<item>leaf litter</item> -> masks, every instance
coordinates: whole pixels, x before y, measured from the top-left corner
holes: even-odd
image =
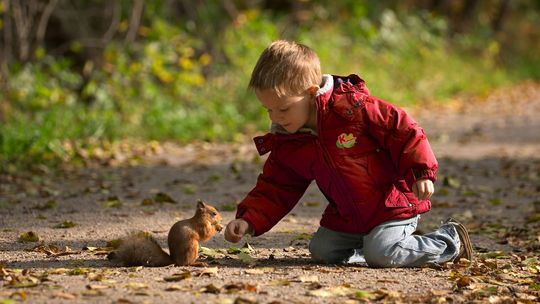
[[[424,217],[430,228],[435,227],[439,219],[456,215],[470,230],[476,252],[473,260],[439,265],[433,269],[374,269],[358,266],[315,265],[310,262],[307,247],[313,231],[301,229],[307,227],[304,218],[310,218],[309,228],[317,228],[319,212],[325,207],[325,198],[312,194],[293,212],[297,215],[265,236],[251,239],[248,247],[234,248],[219,239],[200,248],[200,258],[214,267],[165,267],[157,269],[109,267],[103,257],[113,246],[105,244],[106,237],[99,237],[102,243],[84,243],[94,233],[99,234],[103,221],[117,222],[117,232],[132,224],[145,223],[141,229],[164,230],[168,224],[160,222],[151,226],[146,222],[159,215],[169,221],[179,208],[156,194],[164,191],[151,191],[143,184],[152,182],[151,190],[167,188],[167,197],[184,203],[192,197],[212,194],[228,220],[234,218],[234,212],[228,204],[237,204],[248,187],[247,180],[255,180],[260,164],[259,156],[245,154],[250,148],[239,148],[237,152],[208,143],[189,144],[179,149],[175,158],[191,164],[174,168],[167,178],[156,173],[158,169],[164,171],[164,166],[146,167],[150,175],[137,167],[148,158],[166,159],[168,148],[154,142],[154,148],[119,149],[130,165],[123,168],[111,149],[81,152],[92,170],[70,171],[62,176],[43,169],[36,173],[12,172],[0,177],[7,190],[2,197],[1,215],[6,218],[1,237],[11,247],[3,247],[0,265],[0,302],[19,301],[44,301],[44,297],[83,302],[90,297],[101,300],[114,294],[116,303],[135,303],[145,299],[166,302],[159,292],[182,297],[190,301],[208,301],[216,303],[294,302],[299,303],[348,302],[421,302],[534,303],[540,300],[540,200],[540,161],[534,158],[519,158],[510,153],[497,157],[492,156],[469,160],[458,155],[452,146],[438,146],[450,156],[441,158],[440,184],[433,200],[434,210]],[[71,198],[86,198],[89,204],[77,206],[83,217],[64,209]],[[467,121],[478,107],[467,105],[472,110],[455,116],[460,128],[467,129]],[[49,232],[52,225],[68,221],[59,217],[67,214],[76,227]],[[451,138],[459,136],[448,121],[431,112],[432,117],[446,123],[442,129]],[[29,244],[40,242],[39,233],[55,243]],[[481,127],[485,135],[479,141],[489,138],[490,127]],[[73,282],[82,282],[83,289],[75,289]],[[147,206],[139,206],[145,197],[149,199]],[[38,221],[47,228],[27,224]],[[436,124],[426,129],[438,133]],[[87,221],[86,211],[96,220]],[[242,190],[230,190],[242,183]],[[71,241],[71,235],[80,235],[75,241]],[[440,289],[433,289],[435,282],[440,285]],[[482,118],[488,125],[493,120]],[[204,163],[199,168],[194,160]],[[478,153],[468,148],[470,155]],[[504,131],[493,127],[493,132]],[[449,117],[455,114],[444,112]],[[138,204],[129,204],[128,199]]]

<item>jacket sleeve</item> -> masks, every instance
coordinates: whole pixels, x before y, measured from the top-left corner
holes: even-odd
[[[311,181],[302,177],[292,170],[282,165],[278,160],[273,151],[263,166],[263,172],[259,175],[256,185],[247,195],[238,206],[237,211],[236,218],[241,218],[247,221],[253,227],[255,236],[261,235],[269,230],[281,220],[297,203],[304,193]]]
[[[382,147],[390,153],[390,156],[399,174],[405,181],[410,189],[416,180],[421,179],[430,179],[435,183],[438,164],[424,131],[405,111],[391,104],[371,96],[365,100],[363,112],[366,121],[368,132]]]

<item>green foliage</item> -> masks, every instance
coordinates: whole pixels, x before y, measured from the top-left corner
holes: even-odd
[[[53,161],[69,161],[77,158],[81,149],[100,143],[125,138],[189,141],[194,140],[234,140],[246,132],[261,131],[268,127],[269,119],[252,94],[246,89],[251,71],[261,51],[273,40],[285,36],[313,47],[320,56],[324,73],[341,74],[358,73],[364,78],[372,94],[400,105],[411,105],[434,100],[442,101],[460,96],[484,94],[492,88],[525,78],[538,78],[538,57],[524,56],[512,60],[512,68],[500,64],[501,45],[490,35],[457,34],[450,37],[445,19],[419,12],[401,17],[387,9],[375,20],[366,2],[342,1],[329,12],[324,5],[314,4],[313,12],[300,24],[291,24],[288,18],[255,9],[241,11],[239,17],[213,37],[208,29],[197,34],[198,27],[168,20],[160,4],[149,4],[146,25],[139,29],[140,40],[130,45],[111,43],[105,50],[99,67],[88,61],[84,67],[94,71],[87,78],[83,78],[68,59],[53,57],[40,48],[36,52],[37,61],[8,65],[6,89],[0,92],[0,165]],[[217,60],[207,46],[209,36],[220,49],[225,59]],[[203,23],[218,18],[219,12],[210,9],[200,12]]]

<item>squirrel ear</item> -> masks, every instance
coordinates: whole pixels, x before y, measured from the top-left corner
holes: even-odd
[[[198,200],[197,204],[197,208],[199,209],[203,209],[207,206],[205,204],[202,200]]]

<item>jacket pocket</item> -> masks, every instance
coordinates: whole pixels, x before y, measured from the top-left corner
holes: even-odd
[[[377,148],[373,153],[367,156],[367,171],[373,182],[377,187],[384,187],[389,184],[393,183],[396,178],[396,173],[393,165],[387,152],[384,150]]]
[[[397,189],[394,185],[391,185],[391,186],[387,193],[385,201],[385,206],[389,208],[409,208],[413,206],[412,204],[405,194],[398,190]]]

